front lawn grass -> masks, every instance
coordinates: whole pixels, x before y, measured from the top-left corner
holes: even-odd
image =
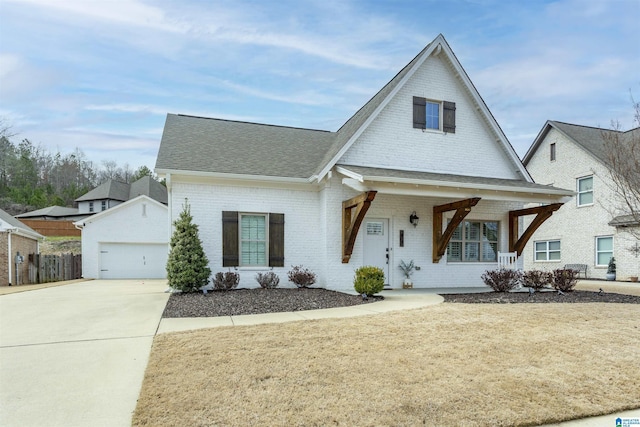
[[[134,426],[333,426],[520,426],[544,424],[640,407],[640,310],[633,304],[519,304],[507,305],[443,304],[420,309],[347,319],[333,319],[240,327],[230,327],[160,335],[156,337],[133,421]]]

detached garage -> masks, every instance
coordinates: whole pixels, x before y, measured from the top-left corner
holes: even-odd
[[[146,196],[142,195],[117,206],[75,223],[82,231],[83,273],[85,278],[106,279],[143,279],[166,278],[166,265],[169,247],[168,212],[167,206]]]

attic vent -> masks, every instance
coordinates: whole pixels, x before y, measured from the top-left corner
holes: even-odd
[[[142,215],[143,217],[147,217],[146,207],[147,207],[146,203],[143,203],[142,206]]]

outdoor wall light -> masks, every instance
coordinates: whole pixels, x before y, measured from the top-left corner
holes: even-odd
[[[417,227],[419,221],[419,217],[416,215],[416,211],[413,211],[409,218],[411,224],[415,227]]]

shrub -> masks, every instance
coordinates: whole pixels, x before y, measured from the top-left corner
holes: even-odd
[[[274,272],[270,271],[266,273],[257,273],[255,277],[256,281],[259,283],[262,288],[267,289],[271,289],[276,288],[279,284],[280,279]]]
[[[220,272],[216,273],[213,280],[213,285],[216,290],[230,290],[236,288],[239,283],[240,278],[239,274],[231,271],[229,271],[224,273]]]
[[[616,267],[615,258],[613,257],[611,257],[609,263],[608,262],[607,273],[610,274],[615,274],[616,272]]]
[[[193,218],[190,213],[190,206],[186,200],[182,211],[174,223],[175,230],[171,238],[170,245],[170,250],[166,267],[168,284],[171,288],[185,292],[193,292],[197,291],[202,287],[208,284],[209,278],[211,271],[208,265],[208,260],[204,252],[201,241],[198,235],[198,226],[192,222]]]
[[[515,270],[502,268],[498,270],[489,270],[484,272],[481,277],[485,284],[490,287],[496,292],[507,292],[515,288],[518,284],[521,278],[521,273]]]
[[[531,270],[523,273],[522,276],[522,282],[523,286],[524,286],[538,290],[553,282],[553,273],[548,271]]]
[[[553,285],[554,289],[565,292],[573,290],[577,282],[578,271],[570,269],[557,269],[553,271]]]
[[[371,296],[383,290],[384,286],[384,273],[381,268],[372,266],[362,266],[355,271],[354,288],[360,294],[366,294],[367,296]]]
[[[292,269],[287,273],[289,281],[293,283],[299,288],[304,288],[308,287],[312,285],[316,282],[316,274],[300,265],[301,266],[292,266]]]

